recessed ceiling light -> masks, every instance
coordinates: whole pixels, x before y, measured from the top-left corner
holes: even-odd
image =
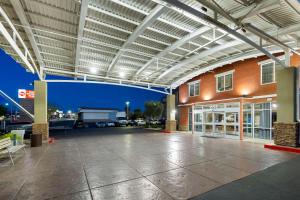
[[[122,78],[126,77],[125,76],[125,73],[123,72],[119,72],[119,76]]]
[[[98,71],[98,69],[94,67],[90,67],[90,72],[94,74],[96,74]]]

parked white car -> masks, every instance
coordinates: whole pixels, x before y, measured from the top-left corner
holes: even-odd
[[[128,124],[128,122],[126,118],[124,117],[118,117],[116,122],[117,124],[117,126],[127,126]]]
[[[139,119],[135,120],[137,126],[143,126],[147,123],[142,119]]]
[[[114,127],[115,126],[115,122],[107,122],[107,127]]]
[[[106,127],[106,123],[104,122],[96,122],[96,126],[100,128],[102,128]]]

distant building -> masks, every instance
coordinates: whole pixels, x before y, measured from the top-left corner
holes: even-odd
[[[78,115],[78,120],[82,120],[84,122],[93,122],[112,121],[116,121],[117,119],[117,117],[122,117],[126,116],[125,112],[119,112],[119,110],[118,109],[106,108],[97,108],[81,107],[83,108],[79,108]]]
[[[29,112],[33,115],[34,115],[34,99],[20,99],[19,104]],[[26,113],[21,110],[20,111],[20,116],[21,117],[17,118],[16,122],[27,122],[32,123],[33,121]]]

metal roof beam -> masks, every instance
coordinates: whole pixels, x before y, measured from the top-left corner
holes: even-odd
[[[213,5],[211,5],[204,1],[201,1],[203,4],[207,6],[221,14],[222,16],[226,18],[230,21],[234,23],[236,26],[241,27],[242,27],[256,35],[262,39],[263,39],[275,45],[279,46],[285,50],[289,49],[296,53],[293,49],[283,43],[277,39],[267,34],[263,31],[257,28],[251,24],[249,23],[244,24],[238,20],[233,17],[229,14],[214,0],[211,1],[215,4]],[[271,24],[272,23],[276,26],[277,26],[276,22],[273,20],[271,20]]]
[[[83,76],[83,79],[85,80],[46,80],[46,82],[53,83],[77,83],[94,84],[99,84],[110,85],[119,86],[135,88],[146,90],[154,92],[156,92],[164,94],[169,94],[169,92],[164,91],[156,89],[151,88],[150,85],[151,84],[140,86],[131,84],[127,84],[126,81],[120,81],[117,83],[112,82],[108,82],[96,81],[92,79],[91,81],[87,80],[86,81],[86,76]],[[165,87],[163,88],[167,88],[169,87]]]
[[[193,39],[199,35],[202,34],[207,31],[211,29],[210,27],[203,27],[199,29],[198,30],[183,37],[182,39],[178,40],[177,41],[155,56],[145,64],[142,68],[138,70],[134,76],[134,78],[138,78],[136,77],[143,72],[146,68],[151,65],[151,63],[157,60],[158,60],[172,51],[173,51],[187,42]]]
[[[203,57],[208,56],[217,52],[237,45],[242,43],[241,42],[236,40],[237,41],[229,42],[223,45],[219,45],[215,47],[202,52],[193,56],[189,58],[184,60],[168,69],[162,73],[160,75],[154,82],[156,82],[165,76],[172,71],[173,71],[180,68],[185,66],[190,63],[198,60]]]
[[[39,38],[43,38],[44,39],[53,41],[61,43],[67,43],[72,44],[74,43],[66,40],[63,40],[55,38],[49,37],[50,36],[45,36],[37,34],[34,34],[35,37]]]
[[[78,14],[70,11],[66,9],[60,8],[62,7],[53,6],[50,4],[46,2],[45,1],[41,2],[37,0],[26,0],[28,1],[35,2],[33,3],[39,6],[37,7],[42,7],[48,9],[55,9],[57,11],[64,12],[62,13],[67,13],[71,15],[76,16],[76,17],[79,16]]]
[[[265,0],[263,1],[262,1],[258,4],[253,4],[249,6],[242,10],[238,11],[234,13],[232,13],[232,16],[235,18],[240,18],[243,20],[247,18],[249,18],[257,15],[268,11],[273,9],[278,8],[281,6],[280,0]]]
[[[153,87],[168,88],[169,88],[169,85],[161,84],[156,84],[147,82],[137,81],[127,80],[116,78],[109,77],[103,76],[95,75],[84,73],[75,72],[71,71],[56,70],[54,69],[44,68],[45,71],[54,72],[65,74],[73,75],[78,76],[85,76],[87,77],[100,79],[116,81],[121,82],[119,81],[123,82],[122,81],[137,85],[143,85],[147,86],[149,85]]]
[[[20,21],[23,26],[27,36],[29,40],[34,52],[36,56],[39,61],[38,62],[40,66],[40,71],[37,71],[38,77],[39,75],[40,80],[43,80],[43,75],[39,72],[41,72],[41,68],[43,68],[44,64],[41,60],[42,60],[42,56],[41,55],[38,47],[35,40],[34,35],[32,31],[31,27],[27,19],[26,14],[19,0],[10,0],[11,3]]]
[[[42,54],[53,56],[64,58],[66,58],[72,60],[72,57],[67,56],[58,54],[55,54],[47,52],[39,52]]]
[[[38,46],[45,47],[47,48],[60,50],[72,53],[73,51],[69,49],[67,49],[60,47],[53,46],[40,43],[37,43]]]
[[[134,78],[138,78],[136,77],[143,72],[151,63],[160,58],[168,54],[169,52],[174,50],[178,48],[187,42],[193,39],[211,29],[213,28],[211,27],[205,26],[187,35],[174,43],[163,51],[158,54],[152,59],[148,62],[139,70],[137,72],[134,76]],[[253,9],[251,13],[249,13],[250,9],[249,8],[245,8],[238,11],[234,13],[233,14],[234,17],[241,17],[247,15],[245,18],[249,18],[262,12],[265,12],[270,9],[280,6],[280,4],[279,0],[275,0],[277,1],[275,2],[272,0],[268,0],[264,2],[263,2],[256,7],[253,7],[256,5],[251,6],[251,9]],[[196,44],[192,43],[200,48],[202,46],[197,44]],[[195,16],[191,17],[195,19]]]
[[[208,50],[199,54],[200,55],[195,55],[179,63],[167,70],[159,76],[156,80],[156,81],[160,79],[172,71],[188,63],[196,60],[203,56],[208,55],[217,51],[213,51],[215,50],[220,50],[232,47],[233,46],[240,44],[244,42],[247,43],[255,48],[259,50],[282,66],[282,67],[286,67],[281,61],[267,51],[262,47],[251,40],[225,25],[218,21],[202,13],[191,7],[184,4],[177,0],[162,0],[169,3],[172,5],[182,9],[201,18],[202,18],[208,22],[213,24],[218,27],[240,39],[242,41],[238,41],[230,42],[219,47],[216,47]]]
[[[135,41],[153,22],[164,12],[165,8],[164,6],[158,5],[151,11],[151,12],[143,21],[134,31],[129,37],[127,41],[123,44],[122,49],[128,48],[127,47],[127,46]],[[118,61],[119,57],[121,56],[123,52],[121,51],[119,51],[116,55],[109,67],[107,73],[107,77]]]
[[[88,28],[84,28],[84,31],[92,33],[98,35],[106,37],[117,40],[124,42],[127,40],[119,37],[118,37],[108,34],[93,30]]]
[[[81,3],[80,15],[79,20],[78,31],[77,36],[77,40],[75,56],[75,72],[77,72],[77,68],[76,67],[79,63],[80,52],[81,48],[83,34],[85,23],[86,18],[88,10],[88,0],[82,0]]]
[[[188,28],[186,28],[175,23],[174,22],[167,19],[165,19],[161,17],[160,16],[157,20],[162,22],[179,29],[187,32],[191,32],[195,31]],[[149,13],[143,10],[130,5],[119,0],[111,0],[115,3],[118,4],[127,8],[135,11],[145,15],[148,15]],[[208,24],[204,22],[200,19],[199,19],[195,21],[201,24],[205,25]],[[179,11],[175,9],[174,11],[179,12]]]
[[[88,5],[88,8],[97,12],[99,12],[106,15],[122,20],[135,25],[139,25],[141,23],[136,21],[135,21],[128,18],[123,17],[119,15],[117,15],[111,12],[107,11],[103,9],[99,6],[99,7],[92,5]]]

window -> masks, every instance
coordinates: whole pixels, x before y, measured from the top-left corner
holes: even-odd
[[[200,82],[198,81],[194,81],[196,82],[189,83],[189,96],[198,96],[200,91]]]
[[[275,63],[273,62],[269,62],[271,63],[262,64],[261,67],[261,84],[265,84],[274,83],[275,81]]]
[[[230,71],[228,72],[216,75],[217,85],[217,92],[220,92],[229,91],[233,89],[233,71]]]

